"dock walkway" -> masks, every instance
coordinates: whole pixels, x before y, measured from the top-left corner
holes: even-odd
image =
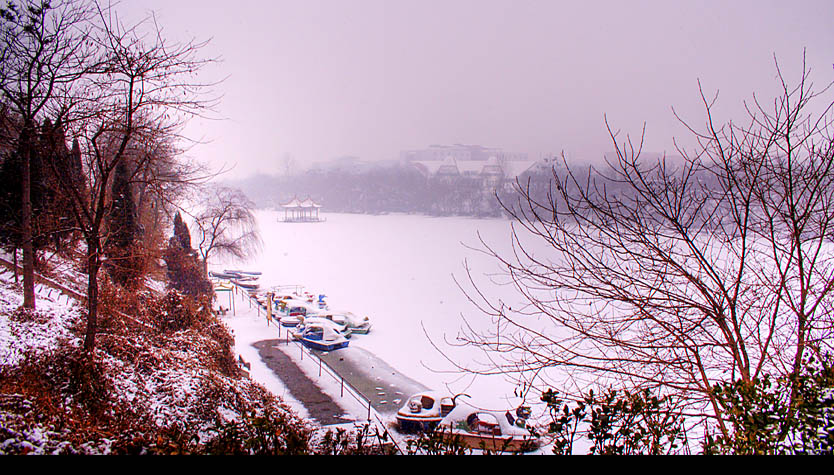
[[[263,340],[253,344],[262,360],[284,383],[292,396],[303,404],[312,419],[316,421],[323,426],[348,423],[353,419],[343,417],[344,410],[330,397],[321,390],[281,348],[286,346],[285,340]]]

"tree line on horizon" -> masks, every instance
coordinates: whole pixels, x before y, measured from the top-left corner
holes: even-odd
[[[289,176],[257,175],[246,179],[229,181],[228,185],[247,190],[257,207],[280,209],[280,205],[288,202],[295,197],[302,199],[309,197],[323,206],[323,212],[374,214],[405,213],[441,216],[501,217],[506,215],[497,197],[507,197],[515,193],[514,188],[515,179],[504,178],[498,184],[486,185],[481,177],[462,176],[437,178],[425,176],[414,167],[407,164],[398,164],[393,166],[377,167],[355,172],[340,169],[326,170],[310,170]],[[519,177],[520,182],[530,180],[544,190],[551,176],[546,173],[527,173]]]

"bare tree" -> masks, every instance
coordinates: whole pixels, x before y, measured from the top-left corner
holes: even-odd
[[[491,363],[476,372],[515,374],[524,385],[556,368],[555,378],[571,378],[578,388],[616,383],[631,388],[651,388],[682,398],[688,414],[703,423],[711,420],[725,437],[733,430],[725,422],[725,409],[712,391],[717,383],[800,373],[809,353],[819,354],[831,349],[834,296],[834,133],[831,101],[818,102],[829,87],[815,93],[805,64],[797,85],[791,87],[776,64],[781,92],[769,105],[756,98],[746,104],[747,122],[718,125],[713,122],[714,99],[708,100],[701,89],[706,119],[702,127],[687,126],[699,144],[692,151],[677,147],[682,160],[675,164],[664,158],[652,164],[641,158],[642,142],[618,141],[616,132],[608,129],[617,152],[604,171],[592,170],[580,177],[569,166],[561,176],[554,171],[550,190],[545,194],[532,193],[529,186],[518,182],[519,201],[502,204],[514,219],[512,255],[501,255],[484,242],[483,250],[498,260],[525,301],[524,308],[511,308],[489,298],[482,289],[467,290],[471,300],[496,323],[494,332],[467,328],[460,337],[464,343],[485,349]],[[545,255],[530,248],[530,236],[547,244],[553,251]],[[544,384],[570,389],[561,382],[544,379]]]
[[[195,81],[196,73],[209,61],[198,56],[204,43],[172,44],[166,40],[152,17],[127,27],[118,20],[112,6],[103,7],[94,3],[96,15],[90,40],[95,48],[95,67],[72,84],[72,94],[67,95],[67,116],[73,135],[80,139],[87,183],[80,184],[71,180],[62,180],[61,187],[71,199],[74,213],[86,246],[85,268],[88,275],[87,304],[87,326],[84,347],[91,354],[95,344],[98,309],[98,274],[104,258],[103,250],[108,238],[107,218],[111,207],[110,191],[115,170],[120,163],[127,161],[134,166],[133,179],[149,170],[146,163],[159,154],[143,153],[152,144],[167,144],[179,138],[182,126],[188,118],[209,110],[214,102],[206,96],[208,85]]]
[[[24,273],[24,307],[35,308],[34,283],[34,263],[30,163],[36,150],[36,127],[45,116],[61,117],[65,111],[62,107],[69,89],[88,68],[91,48],[89,41],[89,21],[93,14],[89,4],[72,0],[55,1],[35,0],[22,0],[16,3],[9,2],[5,8],[0,8],[0,94],[20,124],[11,135],[3,138],[7,145],[17,150],[22,161],[21,185],[22,189],[22,238]]]
[[[137,188],[137,206],[141,223],[144,230],[144,245],[148,250],[161,248],[168,239],[163,239],[164,228],[175,213],[177,208],[176,203],[183,199],[190,190],[214,175],[201,164],[184,158],[186,151],[182,149],[180,143],[173,141],[171,137],[163,137],[163,141],[155,141],[144,145],[139,151],[138,156],[132,162],[134,172],[131,180]]]
[[[261,249],[262,243],[253,212],[254,205],[240,190],[224,187],[217,187],[207,192],[210,197],[203,206],[201,212],[196,216],[194,221],[197,229],[197,248],[203,260],[204,270],[207,274],[208,259],[213,256],[227,256],[242,260],[246,260]]]

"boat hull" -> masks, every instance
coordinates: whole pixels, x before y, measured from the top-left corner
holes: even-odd
[[[231,274],[238,274],[254,276],[258,276],[262,275],[262,272],[257,271],[253,271],[235,270],[224,269],[224,273]]]
[[[407,434],[412,434],[426,432],[432,432],[442,419],[441,417],[425,417],[406,415],[398,413],[396,417],[400,432]]]
[[[300,338],[301,343],[305,346],[311,349],[322,351],[332,351],[343,348],[347,347],[349,343],[348,341],[330,343],[313,340],[311,340],[304,338]]]
[[[492,452],[528,452],[538,449],[538,440],[531,437],[524,437],[504,436],[484,434],[474,434],[469,432],[457,430],[450,431],[446,430],[443,435],[444,439],[450,442],[457,442],[469,448],[479,450],[484,450]]]
[[[258,284],[252,284],[243,282],[238,279],[232,279],[232,282],[239,287],[244,288],[242,289],[253,291],[251,290],[256,290],[260,287],[259,286]]]

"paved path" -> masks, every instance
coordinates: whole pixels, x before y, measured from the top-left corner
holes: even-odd
[[[292,396],[303,404],[311,417],[323,426],[335,424],[342,424],[352,422],[352,419],[343,418],[344,410],[339,406],[312,381],[281,348],[286,346],[286,340],[264,340],[252,344],[258,350],[261,358],[265,363],[285,384]]]
[[[395,414],[407,398],[416,393],[427,390],[426,386],[404,375],[370,352],[357,346],[350,347],[330,352],[311,351],[318,356],[351,386],[365,397],[380,414]],[[287,347],[286,340],[262,340],[253,345],[259,350],[260,357],[267,365],[285,384],[293,397],[304,404],[312,418],[325,425],[347,422],[341,416],[341,409],[330,397],[322,392],[285,352],[288,348],[297,351],[296,343]]]
[[[374,408],[381,414],[392,414],[397,412],[402,406],[407,398],[416,393],[428,389],[423,385],[404,375],[370,352],[353,344],[361,340],[361,335],[352,337],[352,346],[331,352],[316,352],[321,358],[326,363],[369,400]]]

